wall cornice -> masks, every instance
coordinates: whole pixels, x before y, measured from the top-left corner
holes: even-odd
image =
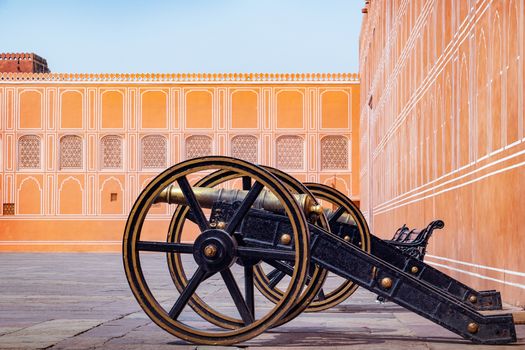
[[[354,83],[359,83],[359,75],[356,73],[0,73],[0,82],[8,82],[12,83],[23,82],[46,82],[53,83],[57,82],[82,83],[146,83],[152,82],[159,83],[210,83],[219,84],[242,83],[306,83],[321,84]]]

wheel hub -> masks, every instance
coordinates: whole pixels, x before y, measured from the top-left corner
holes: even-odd
[[[195,260],[198,265],[209,272],[218,272],[230,267],[237,259],[236,253],[237,245],[235,238],[231,236],[223,230],[215,229],[209,229],[198,236],[194,243],[193,254]]]
[[[217,255],[217,246],[213,244],[208,244],[210,245],[205,246],[204,251],[204,255],[208,258],[212,259],[213,258]]]

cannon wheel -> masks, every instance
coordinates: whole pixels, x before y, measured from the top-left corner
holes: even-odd
[[[307,223],[303,212],[289,191],[278,179],[262,168],[241,160],[217,156],[193,159],[174,165],[153,179],[140,194],[133,207],[127,221],[123,239],[123,259],[126,276],[135,297],[146,314],[159,326],[168,332],[186,341],[203,344],[224,345],[236,343],[253,338],[278,322],[294,304],[305,283],[309,264],[309,241]],[[256,314],[250,304],[253,299],[253,280],[245,285],[252,285],[243,297],[229,267],[238,259],[260,259],[261,250],[239,245],[232,234],[261,191],[265,187],[277,197],[290,221],[292,229],[291,235],[295,243],[292,250],[286,250],[287,254],[293,258],[294,271],[283,298],[269,310],[263,310],[264,315],[257,319]],[[234,172],[253,180],[253,185],[246,197],[224,229],[212,228],[196,198],[188,179],[188,175],[211,170],[225,170]],[[142,228],[149,210],[162,190],[175,183],[179,185],[201,231],[193,244],[141,241]],[[197,329],[179,319],[182,311],[203,281],[213,275],[220,273],[244,323],[235,330]],[[198,264],[197,270],[171,308],[164,308],[155,297],[149,287],[142,268],[140,259],[141,253],[145,251],[172,254],[192,254]],[[282,256],[284,251],[274,248],[264,248],[264,256]],[[210,258],[209,251],[210,244],[221,253]],[[250,276],[245,274],[245,279],[249,280]]]
[[[296,317],[307,308],[322,286],[328,272],[314,264],[311,269],[308,279],[307,285],[295,303],[281,319],[272,326],[275,327],[290,321]],[[229,329],[235,329],[243,325],[241,319],[231,317],[210,308],[198,295],[193,295],[189,303],[195,312],[208,321],[218,326]],[[279,179],[292,193],[303,194],[309,194],[313,205],[318,204],[315,200],[315,198],[301,182],[280,170],[265,166],[261,166]],[[188,278],[179,254],[168,254],[168,264],[172,278],[178,290],[181,291],[188,285]],[[176,210],[172,217],[168,234],[167,241],[175,243],[181,242],[184,222],[188,213],[187,207],[180,206]],[[195,186],[202,187],[213,187],[223,183],[240,177],[238,173],[227,171],[218,171],[208,175],[196,183]],[[255,284],[261,292],[261,289],[256,283],[260,279],[257,274],[264,273],[259,264],[252,265],[248,264],[243,267],[252,271],[248,273],[254,273],[255,280]],[[323,213],[317,217],[319,225],[325,229],[329,230],[328,222]],[[251,186],[248,182],[243,181],[243,187]],[[273,261],[270,263],[279,264],[284,264],[280,261]]]
[[[346,213],[352,216],[357,226],[360,237],[360,248],[370,253],[371,246],[370,239],[370,231],[367,223],[359,208],[345,195],[338,190],[324,184],[312,183],[303,183],[317,199],[331,203],[337,208],[334,213],[339,213],[335,215],[340,215]],[[317,312],[331,308],[343,302],[355,292],[358,286],[351,281],[345,281],[334,289],[326,293],[321,289],[318,295],[305,311],[308,312]],[[338,217],[328,217],[329,222],[334,219],[337,220]],[[323,294],[322,299],[318,296]]]

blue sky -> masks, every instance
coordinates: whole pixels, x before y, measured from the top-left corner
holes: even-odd
[[[119,0],[0,0],[0,52],[34,52],[46,58],[52,71],[57,72],[358,72],[358,40],[362,16],[360,9],[364,5],[362,0],[173,0],[129,1]]]

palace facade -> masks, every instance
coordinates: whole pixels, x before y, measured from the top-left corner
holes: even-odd
[[[361,207],[374,231],[388,237],[404,222],[411,227],[422,227],[432,219],[444,219],[445,229],[435,233],[429,247],[428,262],[478,289],[500,289],[506,302],[525,305],[525,151],[524,108],[525,0],[410,0],[366,1],[360,41],[361,118]]]
[[[140,191],[152,178],[172,164],[194,157],[217,154],[242,158],[254,163],[269,165],[286,171],[303,181],[320,182],[335,186],[358,201],[359,185],[359,84],[357,74],[60,74],[0,73],[0,251],[120,251],[121,238],[128,213]],[[159,209],[164,219],[169,218],[169,209]]]

